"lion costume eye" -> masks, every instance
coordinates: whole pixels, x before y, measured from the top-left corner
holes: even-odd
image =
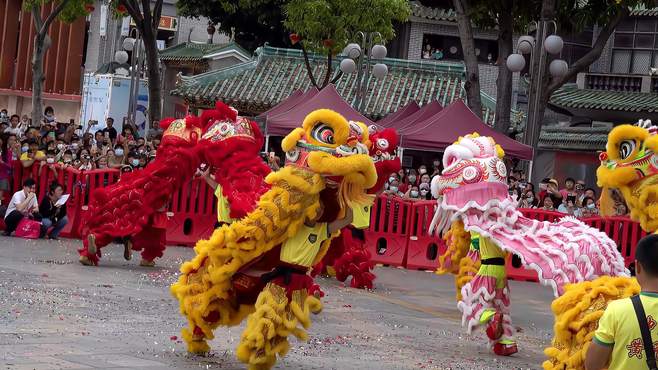
[[[320,142],[327,144],[335,144],[334,133],[333,129],[329,125],[322,123],[318,123],[313,129],[311,134],[314,139]]]
[[[382,150],[387,150],[389,146],[388,140],[384,139],[378,139],[377,142],[377,147]]]
[[[620,159],[624,160],[629,158],[633,153],[635,150],[636,144],[634,140],[625,140],[620,143],[619,148],[619,153]]]

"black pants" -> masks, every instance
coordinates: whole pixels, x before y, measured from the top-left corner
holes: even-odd
[[[5,234],[9,235],[15,231],[18,225],[24,216],[20,211],[14,210],[10,214],[6,216],[4,220],[5,224]],[[40,221],[42,217],[38,214],[33,214],[34,220]]]

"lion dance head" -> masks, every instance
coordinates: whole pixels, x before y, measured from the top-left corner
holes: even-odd
[[[648,120],[641,120],[635,125],[623,125],[615,127],[609,134],[605,152],[600,153],[601,164],[597,170],[598,185],[603,188],[601,203],[602,214],[610,216],[613,205],[611,194],[612,189],[619,190],[627,203],[633,219],[639,221],[643,229],[648,232],[652,232],[658,229],[658,175],[658,132],[658,128]]]

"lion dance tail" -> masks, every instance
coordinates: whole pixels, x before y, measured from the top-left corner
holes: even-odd
[[[548,370],[579,369],[584,368],[584,360],[590,343],[598,326],[598,322],[609,302],[618,299],[626,298],[639,293],[640,289],[639,285],[634,278],[605,276],[593,280],[565,286],[565,293],[553,301],[552,310],[555,316],[554,335],[551,345],[544,352],[549,359],[543,363],[543,369]]]

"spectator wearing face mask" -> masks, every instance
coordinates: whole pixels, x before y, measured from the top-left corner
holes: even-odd
[[[404,193],[408,191],[411,186],[416,185],[418,184],[419,178],[418,174],[417,173],[414,169],[410,169],[406,177],[405,181],[403,181],[400,187],[400,191]]]
[[[74,159],[73,156],[73,152],[69,149],[68,149],[63,152],[59,162],[60,165],[66,168],[66,167],[74,165],[73,164]]]
[[[86,149],[82,149],[79,156],[80,159],[80,163],[78,167],[79,171],[89,171],[94,169],[95,168],[94,163],[90,154]]]
[[[401,196],[405,194],[400,191],[400,184],[398,180],[394,178],[394,180],[390,182],[388,188],[384,193],[393,196]]]
[[[420,199],[425,200],[431,200],[431,191],[430,184],[428,183],[421,183],[418,188],[419,188],[420,195]]]
[[[535,191],[530,190],[523,193],[523,196],[519,203],[519,208],[533,209],[538,207],[537,206],[538,200],[534,192]]]
[[[55,162],[56,152],[54,151],[47,151],[45,160],[39,162],[38,176],[42,176],[44,168],[52,173],[55,179],[58,179],[58,175],[56,161]]]
[[[583,206],[581,209],[582,216],[583,218],[594,217],[599,215],[599,211],[596,205],[596,202],[594,198],[590,197],[585,197],[583,201]]]
[[[429,174],[427,173],[423,174],[422,174],[420,178],[419,185],[424,184],[431,184],[431,178]]]
[[[128,155],[128,163],[131,167],[134,170],[140,167],[140,161],[138,153],[131,151]]]
[[[561,204],[558,208],[558,212],[564,213],[576,217],[582,217],[581,209],[577,206],[576,201],[576,195],[568,195],[565,199],[567,200]]]
[[[411,200],[420,200],[420,192],[418,186],[412,184],[404,195],[404,198]]]
[[[45,159],[45,152],[38,150],[38,145],[36,140],[28,140],[24,142],[21,149],[22,153],[20,159],[21,162],[24,168],[30,167],[37,161]]]

